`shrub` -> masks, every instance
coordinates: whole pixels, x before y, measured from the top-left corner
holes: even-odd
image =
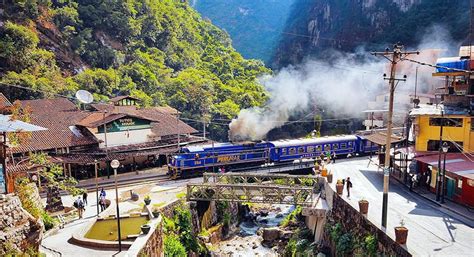
[[[41,216],[43,222],[45,227],[45,230],[49,230],[53,228],[55,226],[56,222],[56,220],[50,216],[47,212],[43,212]]]
[[[377,242],[376,238],[372,235],[369,235],[364,238],[364,247],[366,251],[369,256],[376,256],[377,250]]]
[[[164,241],[164,255],[167,257],[185,257],[187,256],[185,247],[182,244],[177,235],[173,234],[170,234],[165,236]]]
[[[353,249],[353,241],[352,234],[348,233],[346,233],[342,235],[337,242],[336,247],[337,253],[343,255],[351,253]]]
[[[301,214],[302,209],[301,206],[298,206],[298,207],[285,217],[280,224],[280,226],[285,227],[287,227],[290,223],[291,222],[296,222],[297,220],[298,215]]]

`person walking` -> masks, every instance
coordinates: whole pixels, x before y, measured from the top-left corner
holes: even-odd
[[[335,163],[336,162],[336,158],[337,156],[334,150],[332,153],[332,162]]]
[[[87,205],[88,203],[87,199],[88,195],[87,190],[84,191],[82,196],[84,205]]]
[[[104,189],[105,188],[101,188],[100,196],[104,196],[105,199],[106,193]]]
[[[74,206],[78,211],[78,213],[79,219],[82,219],[84,210],[84,204],[80,196],[79,196],[75,202],[74,201]]]
[[[347,177],[346,181],[344,182],[346,182],[347,196],[348,197],[350,197],[350,188],[352,188],[352,182],[350,181],[350,177]]]

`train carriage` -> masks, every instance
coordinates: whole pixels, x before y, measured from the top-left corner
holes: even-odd
[[[358,137],[349,135],[347,136],[332,136],[317,138],[270,141],[273,147],[270,151],[271,160],[275,162],[281,162],[292,161],[303,158],[314,158],[321,155],[321,153],[336,153],[336,155],[342,155],[353,154],[357,149],[357,145]]]

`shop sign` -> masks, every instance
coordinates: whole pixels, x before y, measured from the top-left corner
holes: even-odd
[[[151,122],[148,120],[141,119],[132,117],[123,117],[125,118],[118,119],[114,121],[107,124],[107,132],[117,132],[135,130],[147,129],[151,128]],[[103,133],[104,132],[103,125],[98,128],[99,133]]]

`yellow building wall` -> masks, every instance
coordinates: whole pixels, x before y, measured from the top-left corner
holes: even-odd
[[[447,141],[452,141],[463,142],[464,152],[474,152],[474,131],[471,131],[471,117],[455,116],[447,116],[450,118],[463,118],[463,127],[451,127],[443,126],[443,139]],[[440,136],[440,126],[430,126],[429,123],[430,116],[417,116],[415,121],[418,126],[415,145],[416,151],[427,151],[428,143],[429,140],[439,140]]]

